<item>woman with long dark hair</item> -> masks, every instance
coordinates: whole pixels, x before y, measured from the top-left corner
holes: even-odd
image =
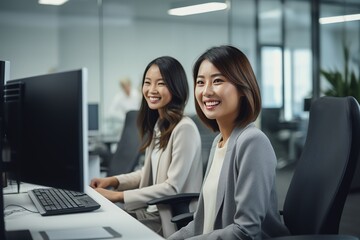
[[[148,64],[144,72],[142,84],[142,90],[143,96],[138,118],[138,127],[143,143],[140,150],[145,150],[145,159],[143,169],[131,173],[103,178],[96,178],[92,180],[90,185],[112,202],[123,202],[125,210],[156,232],[166,237],[175,231],[175,225],[170,221],[171,215],[168,206],[147,206],[146,202],[154,198],[186,192],[199,192],[202,182],[201,139],[198,130],[194,122],[188,117],[184,116],[184,110],[189,94],[188,82],[182,65],[175,59],[168,56],[163,56],[155,59]],[[107,190],[111,186],[115,190]]]

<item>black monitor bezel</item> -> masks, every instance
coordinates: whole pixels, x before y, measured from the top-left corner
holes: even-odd
[[[3,208],[4,210],[3,193],[3,160],[2,155],[3,139],[3,135],[4,131],[3,124],[4,115],[3,108],[3,89],[5,81],[9,78],[9,69],[10,65],[9,61],[1,60],[0,61],[0,175],[0,205],[1,209],[0,214],[0,239],[6,239],[5,232],[6,234],[5,228],[4,215]]]
[[[21,136],[21,149],[16,151],[22,153],[16,155],[15,161],[16,173],[14,176],[21,181],[34,184],[83,192],[88,179],[87,124],[87,107],[86,86],[87,72],[85,68],[69,71],[35,76],[13,80],[6,81],[5,88],[10,84],[19,83],[23,84],[23,97],[21,104],[20,129],[22,129]],[[78,109],[78,116],[71,123],[72,129],[66,129],[63,125],[59,131],[55,130],[62,122],[67,121],[68,116],[56,115],[56,111],[52,111],[51,108],[45,108],[52,114],[47,113],[42,115],[47,121],[39,119],[38,115],[42,113],[42,108],[34,108],[35,104],[41,105],[42,102],[51,101],[59,101],[53,106],[66,108],[61,103],[70,99],[75,99],[74,94],[78,94],[74,103],[74,108]],[[39,132],[31,129],[38,129],[45,137],[38,139],[39,145],[43,145],[44,155],[48,155],[49,161],[56,161],[41,167],[35,159],[41,159],[45,162],[43,154],[40,150],[35,151],[36,147],[27,147],[32,144],[31,137],[38,137]],[[64,140],[64,146],[60,148],[60,144],[52,144],[52,141],[59,141],[56,137],[63,138],[71,133],[76,137]],[[67,156],[69,147],[74,151],[73,144],[79,147],[77,154],[74,158]],[[57,93],[55,88],[52,84],[57,85],[59,91],[66,91],[63,85],[67,88],[67,95],[63,94],[63,99],[56,97]],[[45,128],[56,133],[53,138],[44,131],[40,130],[42,125],[46,126]],[[60,164],[61,159],[58,155],[64,154],[64,160],[66,164]],[[57,118],[63,117],[60,124]],[[39,156],[32,159],[26,156]],[[67,101],[67,107],[71,107]],[[51,166],[55,166],[54,168],[50,170]],[[52,121],[58,124],[52,124]]]

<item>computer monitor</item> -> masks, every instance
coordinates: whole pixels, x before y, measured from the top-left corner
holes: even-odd
[[[78,191],[83,191],[88,180],[87,121],[87,98],[86,94],[87,88],[87,73],[86,69],[75,70],[6,81],[4,88],[5,118],[5,135],[10,148],[11,156],[11,161],[14,165],[15,172],[14,177],[21,181],[34,184]]]
[[[3,125],[3,121],[4,117],[3,112],[3,86],[6,79],[9,79],[10,64],[9,61],[0,60],[0,208],[1,206],[0,215],[0,239],[6,239],[5,236],[4,211],[3,213],[4,206],[3,199],[3,174],[2,153],[2,148],[3,142],[2,144],[4,130]]]
[[[0,180],[0,208],[1,206],[0,215],[0,239],[6,239],[5,236],[5,231],[4,216],[4,212],[3,193],[3,181],[2,172],[2,163],[0,160],[0,171],[1,175]]]
[[[97,136],[99,133],[99,105],[96,103],[88,103],[88,135],[91,136]]]

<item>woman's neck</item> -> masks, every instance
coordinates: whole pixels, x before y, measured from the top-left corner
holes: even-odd
[[[159,119],[162,119],[163,117],[163,110],[162,109],[158,109],[159,117]]]
[[[235,127],[235,124],[224,124],[218,123],[219,127],[219,130],[221,134],[222,138],[223,145],[227,140],[228,140],[232,132]]]

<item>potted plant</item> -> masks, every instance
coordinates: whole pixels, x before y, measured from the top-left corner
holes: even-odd
[[[326,79],[330,86],[330,87],[323,92],[327,96],[341,97],[348,96],[353,96],[360,103],[360,79],[356,76],[354,71],[351,69],[350,62],[350,55],[349,48],[344,45],[343,50],[344,64],[344,68],[343,72],[335,70],[332,71],[320,70],[320,74]]]

